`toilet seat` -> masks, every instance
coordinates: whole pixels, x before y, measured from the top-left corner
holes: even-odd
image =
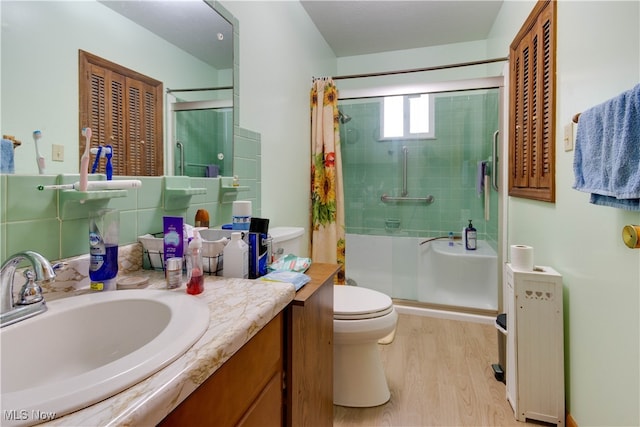
[[[357,320],[378,318],[389,314],[394,310],[392,301],[389,296],[377,291],[370,289],[344,285],[334,286],[334,320]]]

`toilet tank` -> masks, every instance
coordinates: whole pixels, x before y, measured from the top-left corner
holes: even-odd
[[[285,254],[292,254],[298,256],[303,256],[303,242],[304,228],[300,227],[274,227],[269,230],[269,233],[272,238],[272,252],[275,259]]]

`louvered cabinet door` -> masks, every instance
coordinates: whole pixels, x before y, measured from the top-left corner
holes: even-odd
[[[80,51],[80,117],[81,127],[92,127],[92,147],[111,145],[115,151],[112,161],[114,175],[143,176],[158,176],[163,174],[163,128],[162,83],[86,52]],[[82,137],[79,146],[80,157],[83,153],[85,141]],[[101,160],[99,172],[104,172],[105,160]]]
[[[129,175],[143,176],[154,175],[154,171],[162,168],[162,148],[161,139],[157,137],[158,119],[161,127],[161,116],[157,113],[162,109],[158,107],[158,99],[152,87],[138,80],[127,78],[127,138],[128,142],[127,159]]]
[[[510,118],[509,195],[551,202],[555,202],[555,181],[554,177],[555,155],[555,26],[554,22],[555,2],[539,1],[512,44],[510,54],[511,73],[510,80]]]

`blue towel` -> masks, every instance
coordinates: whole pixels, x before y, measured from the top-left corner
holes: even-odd
[[[6,139],[1,139],[0,146],[0,173],[14,173],[14,152],[13,141]]]
[[[580,191],[591,193],[590,203],[629,210],[640,211],[640,84],[612,99],[585,111],[580,115],[577,133],[574,160],[574,169],[575,181],[573,188]]]

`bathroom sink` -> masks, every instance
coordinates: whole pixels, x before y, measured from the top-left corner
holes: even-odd
[[[207,305],[189,295],[161,290],[126,290],[87,294],[48,302],[48,312],[0,329],[1,355],[1,384],[2,425],[27,425],[44,421],[35,417],[48,417],[54,413],[56,417],[88,406],[113,395],[137,383],[166,366],[183,354],[202,336],[209,324],[210,315]]]

